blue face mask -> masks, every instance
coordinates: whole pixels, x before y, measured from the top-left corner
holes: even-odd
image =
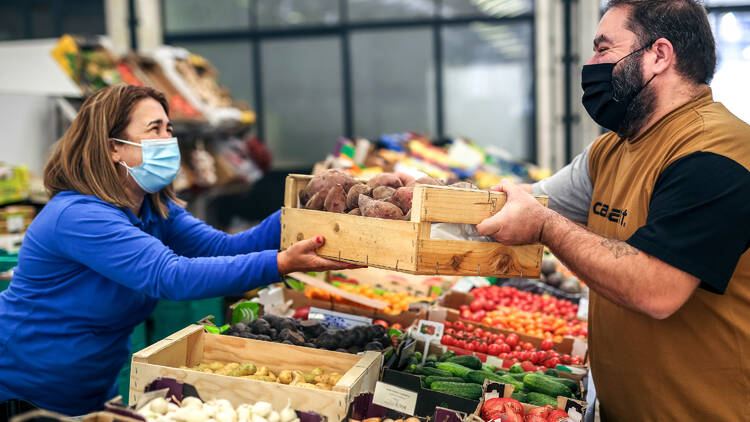
[[[140,166],[130,167],[122,161],[120,162],[139,186],[145,191],[149,193],[154,193],[168,186],[175,178],[180,166],[180,152],[178,146],[177,139],[173,137],[166,139],[152,139],[142,140],[140,144],[135,143],[115,138],[113,140],[142,148],[142,163]]]

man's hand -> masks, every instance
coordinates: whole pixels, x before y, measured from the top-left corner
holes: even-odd
[[[283,276],[289,273],[297,271],[307,272],[308,271],[322,271],[361,268],[364,267],[338,261],[330,260],[317,255],[316,250],[324,244],[325,240],[321,235],[317,237],[303,240],[292,245],[288,249],[277,254],[277,263],[280,275]]]
[[[505,192],[507,196],[507,201],[501,210],[493,216],[486,219],[476,226],[479,234],[485,236],[489,236],[503,244],[510,245],[520,245],[537,243],[541,241],[545,222],[549,215],[549,209],[545,207],[520,187],[505,179],[497,185],[492,187],[491,190]]]

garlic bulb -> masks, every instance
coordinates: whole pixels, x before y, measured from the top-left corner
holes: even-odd
[[[203,411],[198,408],[194,405],[189,405],[191,406],[181,408],[172,414],[172,419],[180,420],[186,422],[204,422],[208,419]]]
[[[280,416],[278,412],[274,411],[272,411],[267,418],[268,422],[280,422]]]
[[[242,421],[242,420],[246,421],[250,420],[250,419],[252,415],[252,409],[251,411],[252,406],[248,404],[243,404],[238,407],[236,412],[237,412],[238,419]]]
[[[270,414],[273,409],[271,404],[266,402],[256,402],[252,409],[253,416],[259,416],[263,418]]]
[[[256,414],[255,413],[252,417],[252,422],[267,422],[267,419]]]
[[[199,399],[195,397],[184,397],[181,403],[181,407],[184,408],[192,406],[199,408],[199,409],[203,407],[203,402]]]
[[[167,401],[163,398],[159,397],[151,401],[149,404],[150,409],[155,413],[162,415],[166,414],[168,410],[168,405]]]
[[[291,401],[289,398],[286,406],[280,413],[280,422],[290,422],[297,418],[296,412],[291,408]]]

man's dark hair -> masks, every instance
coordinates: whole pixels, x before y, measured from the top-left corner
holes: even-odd
[[[636,34],[639,48],[660,38],[665,38],[672,43],[677,59],[676,68],[678,72],[691,81],[698,83],[709,83],[713,77],[716,66],[716,50],[715,41],[707,17],[706,11],[701,3],[695,0],[609,0],[607,9],[618,7],[628,7],[630,11],[627,28]]]

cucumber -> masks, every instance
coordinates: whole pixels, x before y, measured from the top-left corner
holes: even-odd
[[[419,375],[432,376],[437,376],[446,377],[453,376],[453,373],[442,369],[429,367],[425,366],[420,367],[418,366],[415,373]]]
[[[474,400],[478,400],[481,396],[482,392],[482,386],[477,384],[470,383],[442,382],[438,381],[431,384],[430,388],[435,391],[441,392],[458,396]]]
[[[541,371],[537,371],[536,373],[543,376],[547,377],[550,381],[558,382],[568,387],[574,393],[578,393],[580,389],[579,385],[576,381],[566,378],[558,377],[549,375],[545,373],[541,373]]]
[[[420,361],[421,363],[422,357],[422,353],[420,352],[414,352],[413,357]]]
[[[472,369],[455,363],[449,362],[439,362],[436,367],[441,370],[450,372],[452,376],[457,376],[465,379],[467,375]]]
[[[494,373],[495,371],[495,367],[491,365],[484,363],[483,362],[481,370],[486,371],[490,373]]]
[[[547,376],[534,373],[528,373],[523,380],[523,385],[533,391],[553,397],[561,396],[568,397],[572,397],[572,390],[563,384],[552,380]]]
[[[526,373],[508,373],[509,376],[515,379],[520,382],[523,382],[523,379],[526,375]]]
[[[523,382],[518,381],[512,377],[508,375],[504,375],[500,377],[502,380],[501,382],[505,384],[513,385],[515,388],[515,390],[521,390],[524,386]]]
[[[525,372],[520,364],[521,363],[515,363],[509,368],[509,372],[512,373],[521,373]]]
[[[436,368],[436,361],[432,361],[428,360],[423,364],[423,367],[431,367]]]
[[[446,351],[439,359],[440,362],[444,362],[451,358],[456,356],[455,353],[455,352],[448,350],[450,351]]]
[[[527,399],[527,395],[523,392],[514,390],[510,397],[520,402],[525,402],[529,399]]]
[[[483,384],[485,380],[489,378],[490,380],[501,383],[506,383],[501,375],[495,375],[497,374],[487,372],[483,370],[473,370],[468,373],[466,377],[466,381],[478,384]]]
[[[500,369],[497,370],[493,372],[498,375],[504,375],[508,374],[508,372],[504,370]]]
[[[425,380],[425,382],[428,386],[429,387],[432,383],[437,382],[452,382],[463,383],[465,382],[463,378],[451,376],[449,377],[431,376],[427,376]]]
[[[559,378],[559,376],[558,372],[554,369],[550,368],[551,369],[547,369],[544,373],[545,375],[554,377]]]
[[[434,354],[429,354],[426,359],[426,361],[438,362],[438,357]]]
[[[527,403],[538,406],[546,406],[548,405],[556,407],[557,405],[557,399],[548,395],[540,393],[535,392],[531,392],[527,394]]]
[[[447,360],[447,362],[453,363],[464,366],[471,369],[478,370],[482,369],[482,364],[481,360],[477,357],[472,355],[463,355],[461,356],[455,356]]]

